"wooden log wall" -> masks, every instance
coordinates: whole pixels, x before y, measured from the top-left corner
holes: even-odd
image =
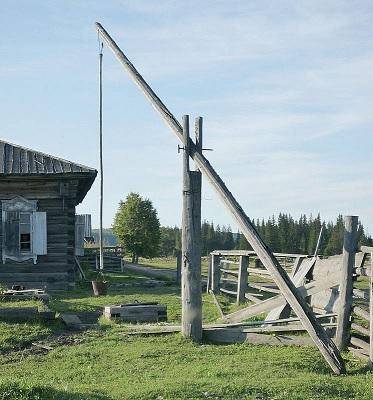
[[[78,181],[68,181],[68,192],[66,196],[60,196],[60,181],[30,180],[26,177],[24,181],[16,181],[0,182],[0,192],[1,200],[7,200],[19,195],[29,199],[37,199],[37,211],[43,211],[47,213],[47,254],[38,256],[36,265],[31,259],[23,262],[17,262],[7,259],[5,263],[0,265],[0,282],[8,286],[21,285],[27,288],[43,288],[59,290],[74,286],[74,257],[75,235],[75,196],[78,186]],[[0,224],[0,243],[2,243],[2,224]]]

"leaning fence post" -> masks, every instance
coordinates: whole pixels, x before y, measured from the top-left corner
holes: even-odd
[[[221,277],[221,273],[220,268],[221,268],[220,263],[220,256],[212,253],[211,258],[211,269],[212,267],[211,276],[211,289],[215,294],[219,294],[220,292],[220,286],[221,282],[220,281]]]
[[[339,302],[337,323],[336,336],[336,345],[339,350],[343,350],[348,344],[349,338],[350,318],[351,314],[353,290],[353,271],[355,259],[355,254],[357,247],[357,232],[358,216],[346,216],[344,222],[345,227],[344,232],[343,249],[340,287],[339,292]]]
[[[237,304],[239,304],[245,301],[245,295],[247,287],[248,281],[248,275],[249,257],[247,256],[240,256],[239,261],[238,281],[237,292]]]
[[[181,277],[182,259],[182,255],[181,251],[177,251],[176,262],[176,284],[179,285],[181,284]]]
[[[207,278],[206,293],[210,293],[209,292],[211,288],[212,274],[212,254],[209,254],[208,259],[208,273]]]
[[[198,171],[190,171],[189,166],[190,149],[189,124],[189,116],[184,115],[183,118],[183,137],[184,141],[183,164],[183,191],[182,236],[182,329],[183,336],[197,342],[201,341],[202,337],[202,303],[200,242],[201,244],[201,173]]]

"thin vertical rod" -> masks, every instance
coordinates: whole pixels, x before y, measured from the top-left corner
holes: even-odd
[[[103,43],[100,43],[99,64],[99,146],[100,168],[100,221],[99,232],[100,258],[99,269],[102,270],[104,269],[103,241],[103,213],[104,191],[104,182],[103,159],[103,133],[102,98],[103,91],[102,88],[102,73],[103,47]]]

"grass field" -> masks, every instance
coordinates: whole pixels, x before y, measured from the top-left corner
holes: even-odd
[[[71,399],[75,400],[144,399],[164,400],[170,399],[370,399],[373,395],[373,373],[348,355],[344,355],[347,359],[348,375],[340,377],[332,376],[323,359],[315,348],[275,347],[241,344],[221,346],[209,344],[195,345],[176,334],[157,336],[129,336],[122,324],[101,322],[100,329],[66,335],[64,326],[59,322],[37,322],[30,323],[0,322],[0,399]],[[108,274],[112,283],[107,296],[93,298],[88,283],[73,291],[52,294],[50,307],[59,312],[68,311],[94,311],[105,305],[129,302],[155,300],[168,305],[169,322],[181,322],[179,289],[171,284],[153,288],[142,286],[148,278],[125,274]],[[210,296],[204,295],[204,318],[206,322],[219,318]],[[44,341],[54,347],[50,352],[30,346],[33,341]],[[220,297],[226,312],[236,309],[227,299]],[[22,302],[22,306],[35,303]]]

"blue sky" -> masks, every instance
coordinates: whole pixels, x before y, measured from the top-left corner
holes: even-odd
[[[373,187],[372,183],[373,129],[373,5],[371,1],[161,1],[43,1],[3,0],[1,6],[0,74],[1,136],[6,140],[91,166],[98,167],[97,60],[98,44],[93,22],[100,21],[178,119],[184,114],[204,117],[205,145],[215,150],[206,154],[250,217],[267,217],[278,212],[317,214],[328,220],[340,213],[359,215],[369,232],[373,233]],[[178,225],[181,218],[181,157],[177,153],[177,141],[124,72],[108,48],[104,48],[104,146],[105,168],[105,225],[110,226],[119,201],[134,190],[154,201],[163,225]],[[203,218],[237,227],[206,182],[203,191]],[[98,221],[98,180],[78,212],[93,213],[94,226]]]

